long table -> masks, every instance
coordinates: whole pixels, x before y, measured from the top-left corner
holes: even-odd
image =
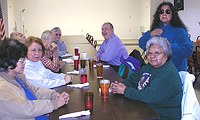
[[[70,98],[68,104],[63,106],[57,110],[53,111],[50,116],[50,120],[58,120],[59,116],[65,114],[69,113],[82,111],[85,110],[84,106],[83,93],[87,91],[90,91],[94,93],[94,98],[93,109],[92,113],[88,116],[83,116],[75,118],[69,118],[71,119],[98,120],[123,120],[148,119],[155,120],[159,118],[159,116],[145,103],[140,101],[134,100],[132,100],[122,95],[117,94],[109,93],[109,98],[107,99],[102,99],[98,89],[100,88],[99,81],[101,79],[97,79],[97,77],[96,68],[94,68],[90,69],[87,64],[86,68],[87,70],[87,80],[89,83],[89,87],[77,88],[68,87],[66,86],[67,85],[59,87],[53,89],[61,93],[65,91],[66,92],[70,95]],[[112,82],[116,81],[121,82],[123,79],[110,67],[108,68],[103,68],[103,79],[108,79]],[[62,70],[63,73],[66,73],[68,71],[72,71],[73,69],[73,64],[66,64]],[[79,76],[80,75],[74,75],[74,79],[73,84],[78,84],[80,83]],[[94,51],[96,50],[91,48],[87,50],[89,51],[83,51],[86,52]]]

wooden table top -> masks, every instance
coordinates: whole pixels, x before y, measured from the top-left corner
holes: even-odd
[[[86,66],[87,72],[87,80],[89,83],[89,87],[77,88],[68,87],[66,86],[67,85],[59,87],[53,89],[60,93],[61,93],[65,91],[66,92],[70,95],[70,98],[68,104],[63,106],[57,110],[53,111],[50,116],[50,120],[58,120],[59,116],[62,115],[69,113],[82,111],[85,110],[84,105],[83,93],[87,91],[90,91],[94,93],[93,113],[91,111],[91,115],[78,117],[76,118],[69,118],[71,119],[98,120],[123,120],[148,119],[157,119],[160,117],[145,103],[140,101],[132,100],[122,95],[112,94],[114,93],[109,93],[109,98],[107,99],[102,99],[100,94],[99,91],[100,86],[99,81],[101,79],[97,79],[97,77],[96,68],[91,69],[88,65],[88,61]],[[103,68],[103,79],[108,79],[112,82],[116,81],[121,82],[123,79],[110,67],[108,68]],[[63,73],[66,73],[68,71],[72,71],[73,69],[73,64],[65,64],[64,68],[62,70]],[[79,75],[74,75],[74,79],[73,84],[80,84]],[[91,55],[95,55],[97,53],[93,52],[95,53],[91,53]],[[95,51],[91,49],[87,52]],[[83,49],[82,46],[81,49]]]

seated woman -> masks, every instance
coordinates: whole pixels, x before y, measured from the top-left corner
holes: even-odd
[[[43,89],[36,87],[27,81],[26,81],[25,77],[23,73],[25,63],[25,59],[27,52],[27,47],[23,44],[16,40],[11,39],[6,39],[0,41],[0,95],[0,119],[3,120],[23,120],[21,119],[28,120],[48,120],[49,118],[50,117],[43,115],[50,113],[54,110],[68,103],[69,97],[68,93],[63,92],[60,96],[60,94],[53,90],[47,89]]]
[[[111,89],[113,93],[118,94],[124,94],[124,96],[134,100],[139,100],[145,102],[159,115],[161,120],[165,119],[166,120],[172,119],[175,120],[180,120],[181,118],[181,111],[182,89],[182,85],[180,77],[177,70],[170,60],[172,56],[171,51],[170,45],[167,39],[160,37],[153,37],[148,41],[146,45],[146,49],[148,64],[144,66],[137,72],[132,74],[126,79],[125,79],[120,83],[114,82],[116,83],[111,83]]]
[[[24,73],[26,76],[27,80],[33,84],[38,87],[45,88],[51,88],[61,86],[73,81],[73,77],[62,73],[58,74],[59,73],[55,73],[48,69],[46,69],[40,60],[42,56],[43,56],[45,52],[45,48],[43,44],[41,39],[36,37],[31,36],[26,40],[25,44],[28,48],[26,63],[24,71]]]

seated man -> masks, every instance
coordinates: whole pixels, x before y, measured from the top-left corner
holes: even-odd
[[[111,65],[115,71],[118,71],[120,64],[121,66],[120,56],[121,58],[122,54],[125,59],[128,57],[128,53],[126,49],[124,44],[122,42],[114,33],[114,29],[112,24],[108,22],[107,22],[102,25],[102,34],[105,40],[103,42],[100,46],[99,50],[97,52],[96,57],[95,55],[94,60],[99,61],[99,60],[104,61]]]
[[[13,32],[10,34],[10,38],[13,39],[17,40],[22,43],[25,43],[26,39],[26,37],[21,33],[17,32]]]
[[[48,30],[47,30],[43,32],[41,36],[41,38],[43,41],[43,43],[46,49],[44,56],[41,59],[41,60],[44,66],[54,72],[58,72],[60,68],[61,69],[64,65],[64,62],[63,61],[59,61],[59,58],[57,52],[57,46],[54,41],[54,33],[52,31]]]

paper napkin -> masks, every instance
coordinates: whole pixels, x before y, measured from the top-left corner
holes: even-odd
[[[104,68],[110,67],[110,65],[103,65]],[[96,67],[96,65],[92,66],[95,67]]]
[[[69,63],[73,63],[75,62],[71,59],[62,59],[64,62]]]
[[[71,113],[59,116],[59,119],[69,118],[72,117],[76,117],[84,115],[90,115],[90,111],[88,109],[87,111],[83,111]]]
[[[90,86],[89,85],[88,81],[87,83],[81,84],[72,84],[66,85],[69,87],[81,88],[86,86]]]
[[[66,53],[65,55],[61,55],[61,57],[67,57],[74,56],[72,54],[68,54]]]
[[[67,74],[79,74],[79,71],[73,70],[75,71],[67,72]]]

